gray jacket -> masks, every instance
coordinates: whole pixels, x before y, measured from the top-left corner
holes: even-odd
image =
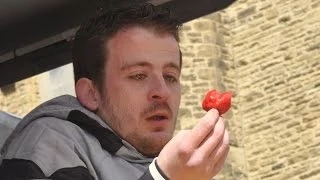
[[[5,112],[0,110],[0,146],[1,148],[3,144],[7,138],[11,133],[17,124],[20,120],[20,118],[11,114]]]
[[[119,138],[97,115],[82,107],[76,98],[68,95],[64,95],[49,101],[39,106],[28,114],[16,127],[5,143],[1,151],[0,168],[0,176],[2,180],[9,179],[73,179],[118,180],[157,179],[155,174],[161,174],[161,171],[152,158],[148,158],[139,153],[136,149],[127,142]],[[163,176],[159,176],[160,179],[164,179]]]

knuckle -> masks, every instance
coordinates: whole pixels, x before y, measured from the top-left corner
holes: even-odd
[[[183,158],[183,159],[188,157],[192,154],[193,150],[187,146],[179,146],[177,150],[178,154],[179,157]]]
[[[188,168],[193,169],[198,169],[203,167],[205,163],[203,162],[205,162],[205,158],[203,157],[198,157],[196,158],[192,158],[192,160],[187,163]]]

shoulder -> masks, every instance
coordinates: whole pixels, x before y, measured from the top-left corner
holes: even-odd
[[[24,156],[28,152],[42,151],[46,151],[50,152],[50,149],[54,149],[63,151],[67,148],[71,150],[75,149],[75,146],[79,147],[79,143],[88,135],[85,131],[75,124],[66,120],[61,119],[54,117],[42,117],[37,119],[36,119],[31,122],[23,128],[18,131],[19,132],[15,131],[10,140],[7,147],[5,152],[6,156],[10,157],[14,157],[23,154]]]
[[[32,122],[21,131],[10,143],[6,152],[3,157],[4,162],[9,162],[15,165],[23,163],[25,167],[31,167],[29,166],[40,168],[43,173],[47,176],[62,168],[71,167],[85,167],[85,163],[78,157],[81,156],[78,152],[79,147],[76,142],[77,136],[82,133],[80,128],[76,125],[70,122],[51,117],[47,117],[38,119]]]
[[[45,150],[49,150],[50,145],[56,146],[55,148],[63,147],[64,144],[69,146],[70,148],[74,146],[74,138],[79,131],[77,126],[69,122],[59,119],[52,117],[46,117],[44,118],[40,118],[33,121],[18,132],[14,132],[13,137],[9,145],[7,152],[8,155],[15,156],[21,154],[26,154],[29,152],[34,152],[39,149]],[[46,148],[43,147],[46,146]]]

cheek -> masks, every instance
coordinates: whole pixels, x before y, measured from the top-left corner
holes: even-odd
[[[180,94],[178,94],[175,99],[175,105],[177,109],[179,109],[181,97]]]
[[[175,87],[172,91],[171,97],[173,106],[173,108],[177,109],[175,110],[179,109],[180,102],[181,98],[181,91],[180,86],[176,86],[178,87]]]
[[[136,117],[134,116],[138,111],[138,107],[142,107],[141,102],[143,97],[142,96],[140,91],[136,91],[135,88],[130,87],[132,88],[126,86],[119,83],[112,85],[108,92],[109,99],[112,106],[118,111],[123,111],[118,113],[129,115],[128,114],[132,115],[129,117]]]
[[[181,96],[181,85],[180,84],[176,86],[173,90],[173,94],[175,99],[180,102]]]

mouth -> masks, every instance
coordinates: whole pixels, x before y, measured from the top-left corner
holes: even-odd
[[[153,115],[149,117],[148,116],[147,120],[158,121],[167,120],[168,118],[168,116],[164,115]]]
[[[148,127],[152,129],[153,132],[164,132],[171,128],[172,124],[172,116],[170,112],[166,111],[157,111],[159,112],[154,112],[148,115],[146,119],[148,123]]]
[[[169,125],[170,124],[169,115],[165,114],[154,114],[152,115],[147,118],[147,123],[148,121],[151,128],[152,126],[153,131],[157,132],[161,132],[165,130]]]
[[[153,122],[161,122],[165,121],[166,122],[170,120],[171,118],[171,113],[166,110],[160,110],[152,112],[145,117],[147,117],[146,120]]]

